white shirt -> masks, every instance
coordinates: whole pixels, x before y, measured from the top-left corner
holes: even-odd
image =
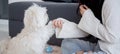
[[[100,39],[99,42],[99,43],[101,50],[102,50],[108,54],[119,54],[120,52],[120,0],[105,0],[102,8],[102,18],[103,24],[101,24],[99,20],[94,16],[93,12],[89,9],[86,11],[85,12],[82,17],[78,25],[78,27],[82,30],[83,30],[88,33],[91,34],[96,37]]]

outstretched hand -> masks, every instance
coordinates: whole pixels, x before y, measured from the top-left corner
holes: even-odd
[[[57,28],[62,28],[63,22],[62,20],[55,20],[57,19],[53,20],[53,22],[52,22],[54,27]]]

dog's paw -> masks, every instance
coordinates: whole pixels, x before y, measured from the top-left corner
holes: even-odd
[[[51,21],[46,25],[47,33],[48,31],[50,35],[53,35],[55,33],[55,29],[52,23],[52,21]]]
[[[56,29],[55,28],[53,25],[52,21],[50,21],[47,26],[48,27],[52,29]]]
[[[52,25],[52,21],[50,21],[49,20],[48,25]]]

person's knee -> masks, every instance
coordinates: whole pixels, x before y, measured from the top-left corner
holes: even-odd
[[[72,43],[67,39],[64,39],[62,42],[62,46],[61,44],[62,47],[69,48]]]
[[[62,50],[62,54],[71,54],[77,52],[75,51],[80,51],[79,45],[75,42],[77,40],[75,39],[66,39],[62,41],[62,45],[61,46]]]
[[[77,49],[82,50],[88,51],[86,50],[91,50],[91,48],[89,44],[90,43],[82,40],[76,39],[66,39],[62,41],[62,46],[61,44],[62,49],[67,49],[72,50],[70,49],[75,50],[79,50]]]

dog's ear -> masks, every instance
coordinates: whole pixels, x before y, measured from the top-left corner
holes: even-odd
[[[28,10],[25,10],[24,17],[24,25],[25,27],[29,27],[31,19],[30,15],[31,15]]]
[[[33,20],[36,14],[35,13],[34,9],[37,9],[34,7],[40,7],[38,5],[34,3],[34,4],[29,7],[29,8],[25,10],[24,15],[24,25],[25,27],[29,27],[32,26]]]

